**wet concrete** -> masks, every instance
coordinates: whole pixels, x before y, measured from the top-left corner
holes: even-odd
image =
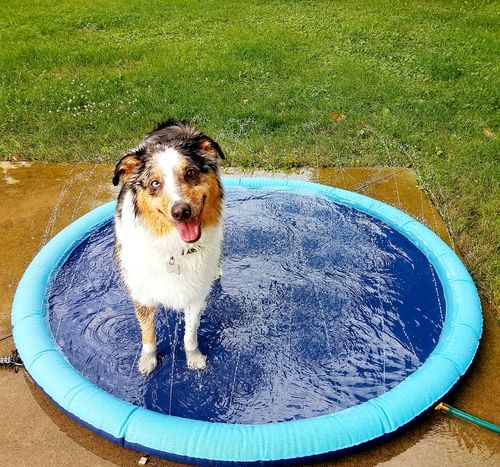
[[[112,167],[105,165],[0,163],[0,230],[3,240],[0,246],[0,340],[0,355],[8,354],[14,345],[10,333],[10,308],[17,283],[33,256],[48,240],[69,223],[91,209],[117,196],[110,182]],[[16,372],[0,368],[0,447],[4,463],[13,466],[35,465],[39,466],[68,465],[83,466],[136,465],[142,454],[115,445],[80,426],[64,415],[36,388],[24,371]],[[399,465],[500,465],[500,437],[483,429],[440,413],[432,413],[391,439],[360,452],[318,465]],[[356,191],[396,206],[423,222],[450,244],[450,238],[441,217],[423,191],[418,188],[412,171],[400,168],[312,169],[284,173],[245,172],[245,175],[297,178],[314,181]],[[476,360],[462,383],[447,399],[448,403],[500,424],[498,368],[500,344],[498,327],[487,305],[483,304],[485,322],[483,339]],[[157,466],[180,465],[152,457],[147,464]],[[240,171],[228,168],[227,176],[240,175]]]

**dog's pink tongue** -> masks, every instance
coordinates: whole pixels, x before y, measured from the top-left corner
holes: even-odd
[[[200,235],[200,226],[197,220],[194,219],[186,221],[177,223],[176,224],[177,229],[183,241],[188,242],[193,242],[199,239]]]

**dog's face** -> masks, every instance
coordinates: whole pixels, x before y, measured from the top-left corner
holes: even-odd
[[[144,139],[138,148],[124,155],[116,166],[113,180],[113,184],[123,183],[120,199],[125,192],[132,192],[135,213],[150,229],[157,236],[165,235],[175,228],[183,241],[190,243],[199,240],[203,228],[218,224],[220,220],[223,191],[220,183],[218,167],[220,158],[224,158],[222,151],[217,143],[186,122],[168,121],[161,125]]]

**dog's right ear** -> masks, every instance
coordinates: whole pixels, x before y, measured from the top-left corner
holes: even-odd
[[[116,165],[112,182],[114,186],[118,185],[120,182],[124,183],[132,176],[138,173],[142,167],[144,163],[144,149],[138,149],[134,151],[126,153],[120,160]]]

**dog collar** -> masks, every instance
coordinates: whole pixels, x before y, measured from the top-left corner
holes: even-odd
[[[195,253],[199,251],[201,247],[199,246],[195,247],[192,247],[186,250],[183,249],[181,254],[182,256],[191,254]]]
[[[168,261],[168,269],[170,273],[173,273],[180,274],[180,266],[177,262],[175,256],[171,256]],[[195,247],[192,247],[188,249],[183,249],[181,252],[181,256],[186,256],[197,252],[202,248],[199,246]]]

